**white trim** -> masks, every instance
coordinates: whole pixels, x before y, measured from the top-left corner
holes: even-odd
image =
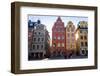
[[[21,42],[20,40],[21,47],[20,45],[21,49],[20,47],[20,54],[21,58],[20,59],[20,69],[24,70],[27,69],[35,69],[50,68],[64,67],[68,67],[83,66],[94,65],[94,11],[82,10],[66,9],[62,9],[48,8],[28,7],[21,7],[20,12],[21,10],[20,15],[21,20],[20,23],[21,21],[20,26],[20,32],[21,30],[20,38]],[[88,58],[86,59],[71,59],[63,60],[65,59],[61,60],[48,60],[32,61],[28,61],[28,40],[27,42],[28,34],[27,18],[28,13],[29,14],[34,14],[49,15],[53,15],[68,16],[83,16],[88,17],[88,46],[89,44],[88,49]]]

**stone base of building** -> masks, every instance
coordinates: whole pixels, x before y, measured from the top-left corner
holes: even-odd
[[[28,60],[32,60],[43,59],[45,58],[44,53],[40,52],[42,53],[30,53],[28,57]]]

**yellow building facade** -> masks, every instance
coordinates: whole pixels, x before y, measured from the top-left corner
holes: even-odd
[[[76,50],[76,46],[75,33],[75,27],[72,21],[70,21],[67,23],[66,30],[66,48],[67,52],[71,52]]]
[[[80,54],[81,55],[87,55],[88,51],[88,25],[86,21],[80,21],[78,24],[78,28],[77,28],[75,33],[76,37],[76,46],[77,50]]]

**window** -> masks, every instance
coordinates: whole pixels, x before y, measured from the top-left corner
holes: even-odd
[[[75,41],[73,37],[72,40],[73,43]]]
[[[70,39],[67,39],[67,43],[69,44],[70,43]]]
[[[87,40],[87,36],[84,36],[84,39]]]
[[[40,41],[40,38],[38,38],[38,41]]]
[[[84,34],[87,34],[87,31],[85,29]]]
[[[33,26],[32,22],[31,24],[30,22],[30,26]]]
[[[56,39],[56,36],[54,36],[54,39]]]
[[[39,49],[39,45],[37,45],[37,49]]]
[[[36,27],[33,28],[36,29]]]
[[[58,47],[60,47],[60,43],[58,43]]]
[[[61,30],[59,31],[64,32],[64,29],[62,28],[59,29]]]
[[[81,42],[81,46],[84,46],[83,43],[84,42]]]
[[[38,29],[41,29],[41,27],[38,27]]]
[[[70,48],[73,48],[73,45],[71,43]]]
[[[57,29],[59,33],[60,31],[59,27],[58,29]]]
[[[42,41],[44,41],[44,38],[42,38]]]
[[[34,38],[34,41],[36,41],[36,38]]]
[[[35,49],[35,45],[33,45],[33,49]]]
[[[68,32],[67,36],[70,37],[70,34]]]
[[[62,36],[62,41],[64,38],[64,36]]]
[[[74,33],[72,33],[72,37],[74,37]]]
[[[62,47],[64,47],[64,43],[62,43]]]
[[[41,49],[43,49],[43,45],[41,45]]]
[[[71,28],[72,33],[74,30],[74,28]]]
[[[83,36],[79,36],[81,37],[82,40],[83,38]]]
[[[28,35],[28,37],[31,37],[32,36],[30,32]]]
[[[39,34],[40,36],[40,31]]]
[[[58,26],[55,27],[58,28]]]
[[[82,30],[80,30],[80,33],[82,33]]]
[[[88,46],[87,42],[85,42],[85,46]]]
[[[56,44],[54,42],[53,47],[56,47]]]
[[[35,35],[38,33],[34,32]]]
[[[56,32],[56,29],[53,31]]]
[[[64,29],[62,29],[62,32],[64,32]]]
[[[72,25],[70,23],[69,27],[70,29]]]
[[[58,35],[58,40],[60,40],[60,37]]]
[[[44,35],[43,31],[42,33],[41,31],[41,35]]]
[[[70,29],[68,27],[67,32],[70,32]]]

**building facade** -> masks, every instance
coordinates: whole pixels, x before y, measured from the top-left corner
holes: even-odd
[[[48,43],[48,47],[46,44],[49,42],[46,41],[49,41],[49,34],[47,35],[48,30],[47,32],[46,27],[46,26],[42,24],[41,23],[39,19],[36,24],[35,22],[35,25],[33,31],[34,31],[33,34],[32,46],[32,50],[30,51],[29,52],[29,60],[36,59],[41,59],[45,58],[46,54],[46,51],[49,49],[49,45]],[[47,48],[48,48],[47,50],[46,48]]]
[[[58,17],[52,28],[52,55],[57,55],[55,56],[59,55],[62,55],[65,51],[65,45],[66,47],[65,42],[65,32],[64,21],[63,23],[60,17]]]
[[[74,53],[76,50],[76,46],[75,33],[75,26],[72,21],[70,21],[67,23],[66,30],[66,50],[68,54],[70,53]]]
[[[78,27],[76,31],[77,39],[77,51],[80,53],[78,54],[85,56],[83,55],[87,56],[88,54],[88,25],[86,21],[81,21],[78,23]]]

